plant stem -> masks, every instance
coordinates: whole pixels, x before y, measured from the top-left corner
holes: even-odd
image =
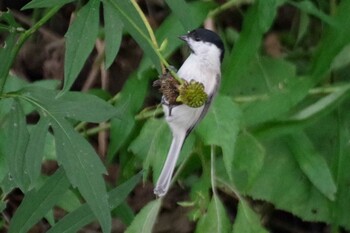
[[[22,34],[20,36],[17,41],[17,42],[12,50],[9,58],[7,59],[10,59],[10,64],[13,64],[14,60],[16,57],[20,49],[26,40],[32,35],[44,24],[60,9],[62,5],[59,5],[52,8],[35,24],[30,28],[27,30]],[[6,75],[0,79],[0,95],[2,94],[4,86],[6,82],[8,75]],[[3,73],[8,73],[10,68],[10,66],[9,66],[7,71]]]

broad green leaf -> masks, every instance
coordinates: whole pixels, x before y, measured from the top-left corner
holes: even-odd
[[[191,30],[192,30],[197,26],[193,18],[193,14],[188,14],[188,11],[183,9],[189,9],[189,4],[184,0],[179,0],[175,1],[171,0],[166,0],[167,5],[169,6],[172,12],[181,23],[182,24],[184,29],[188,31]]]
[[[42,116],[39,121],[30,132],[29,140],[27,148],[25,154],[25,169],[29,176],[32,185],[35,184],[40,175],[41,171],[41,167],[42,161],[44,155],[44,151],[46,139],[46,135],[48,134],[49,120],[47,117]]]
[[[54,118],[55,122],[52,122],[55,138],[58,163],[63,166],[72,185],[78,189],[87,202],[96,217],[99,221],[104,232],[110,232],[111,226],[111,217],[110,215],[106,189],[102,174],[106,172],[105,168],[95,151],[92,147],[79,133],[75,131],[69,123],[63,119],[58,118]]]
[[[75,1],[73,0],[32,0],[23,7],[22,8],[21,10],[25,10],[35,8],[47,8],[59,5],[63,5]]]
[[[87,204],[82,204],[79,208],[68,214],[51,228],[47,233],[72,233],[76,232],[84,226],[92,222],[95,218],[93,213]],[[127,181],[116,188],[115,188],[108,193],[109,205],[111,209],[115,208],[123,202],[138,183],[141,177],[141,172]]]
[[[125,233],[152,233],[152,230],[155,223],[156,222],[156,218],[158,214],[162,202],[160,201],[163,199],[157,199],[155,200],[150,202],[144,207],[141,210],[136,216],[134,220],[131,224],[126,230]]]
[[[29,231],[33,225],[34,225],[49,212],[62,196],[69,188],[70,184],[63,170],[64,169],[59,169],[55,174],[48,178],[44,185],[37,190],[33,190],[27,193],[26,194],[21,204],[17,210],[11,220],[9,229],[9,233],[25,233]]]
[[[236,140],[239,130],[239,126],[241,119],[241,112],[237,105],[229,97],[218,95],[214,100],[213,105],[204,119],[198,126],[197,131],[196,131],[202,139],[206,145],[216,145],[221,147],[223,151],[223,155],[225,166],[230,178],[232,178],[232,169],[234,150]]]
[[[288,144],[299,165],[301,169],[315,187],[328,198],[333,201],[335,200],[335,194],[337,189],[330,170],[329,167],[323,157],[316,152],[312,144],[307,136],[303,132],[298,132],[288,137]]]
[[[71,87],[76,79],[86,60],[94,47],[95,41],[98,35],[99,25],[99,8],[100,0],[90,0],[77,14],[76,18],[69,28],[65,36],[66,38],[66,48],[64,66],[64,85],[62,91],[64,93],[68,91]]]
[[[122,90],[118,95],[118,99],[115,105],[116,110],[120,113],[120,118],[116,118],[112,119],[111,124],[110,142],[107,155],[109,161],[111,161],[113,157],[116,153],[124,144],[128,138],[134,127],[135,123],[135,116],[140,109],[143,105],[147,93],[148,79],[138,79],[136,75],[131,75],[126,82]]]
[[[245,132],[243,132],[238,136],[234,150],[233,166],[232,171],[233,175],[232,175],[234,183],[240,190],[244,190],[248,188],[252,183],[256,177],[259,173],[263,165],[265,156],[265,151],[262,145],[252,135]]]
[[[221,201],[217,195],[213,195],[211,202],[208,207],[207,212],[200,220],[197,225],[195,233],[209,233],[216,232],[225,233],[230,232],[231,225],[229,220],[225,209]]]
[[[9,120],[7,124],[6,156],[9,170],[9,175],[13,178],[15,182],[18,186],[24,192],[27,190],[29,183],[28,175],[25,166],[25,154],[29,138],[29,134],[27,128],[26,120],[21,106],[18,101],[14,101],[9,114]]]
[[[161,73],[160,61],[156,49],[157,49],[153,44],[150,38],[150,36],[144,22],[138,12],[130,1],[103,0],[104,4],[108,7],[112,8],[116,12],[118,13],[120,18],[123,22],[125,26],[125,30],[129,32],[130,34],[135,40],[143,50],[146,56],[151,60],[153,64],[156,68],[159,73]]]
[[[144,178],[146,179],[151,166],[153,171],[153,178],[155,182],[160,174],[166,158],[171,142],[172,138],[169,127],[163,119],[157,119],[151,118],[146,122],[137,138],[130,144],[129,149],[131,151],[143,160]],[[180,163],[184,157],[188,156],[192,151],[194,143],[193,137],[189,136],[186,140],[182,149],[180,153],[180,157],[177,163]]]
[[[234,221],[233,229],[233,233],[268,233],[268,231],[264,229],[261,225],[261,221],[259,217],[248,205],[245,201],[242,200],[239,202],[237,215]]]
[[[299,166],[285,142],[286,139],[275,138],[277,139],[263,141],[266,151],[264,165],[249,189],[245,191],[239,190],[242,195],[248,195],[255,199],[267,201],[273,203],[275,207],[289,212],[300,217],[306,221],[321,221],[328,222],[330,218],[329,201],[310,181],[301,170]]]
[[[144,178],[148,178],[148,173],[152,165],[153,171],[153,177],[155,182],[160,173],[163,165],[171,142],[171,134],[169,128],[164,120],[154,119],[149,119],[145,124],[142,129],[139,135],[130,145],[129,149],[135,154],[142,158],[143,162],[143,168],[145,173]]]
[[[288,3],[294,6],[307,13],[319,18],[320,19],[332,26],[334,26],[336,23],[333,18],[324,13],[319,9],[310,1],[300,1],[302,2],[289,1]]]
[[[54,106],[54,111],[69,118],[75,119],[76,120],[89,122],[98,123],[105,121],[113,117],[118,116],[116,109],[110,104],[100,98],[93,95],[80,92],[68,92],[64,95],[59,97],[56,106]]]
[[[123,24],[115,10],[105,3],[103,3],[104,16],[105,28],[104,27],[105,35],[105,68],[107,69],[111,66],[115,59],[120,47],[123,33]]]
[[[225,93],[232,93],[232,87],[239,84],[242,79],[242,75],[245,74],[250,63],[254,59],[261,44],[262,38],[271,25],[275,17],[278,7],[286,1],[284,0],[266,0],[264,1],[256,1],[249,9],[244,18],[243,27],[239,39],[235,45],[232,52],[227,57],[223,71],[222,90]]]
[[[258,96],[257,101],[251,101],[242,105],[242,109],[244,114],[244,121],[245,125],[254,125],[269,120],[271,120],[285,113],[301,99],[307,92],[307,87],[301,88],[301,86],[306,86],[304,79],[295,77],[296,75],[296,69],[294,65],[286,61],[268,58],[262,58],[258,57],[254,62],[251,62],[250,72],[242,76],[243,78],[239,84],[232,88],[234,92],[250,96]]]

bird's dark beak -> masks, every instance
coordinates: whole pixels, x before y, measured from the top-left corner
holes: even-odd
[[[188,35],[186,34],[187,35],[183,35],[179,36],[179,40],[180,39],[184,41],[187,41],[188,39]]]

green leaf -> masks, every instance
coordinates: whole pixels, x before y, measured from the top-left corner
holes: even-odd
[[[301,12],[299,17],[298,34],[297,32],[296,44],[298,44],[306,34],[307,34],[310,23],[310,19],[308,15],[306,13],[302,12]]]
[[[71,190],[67,190],[62,196],[60,200],[57,202],[57,206],[68,212],[72,212],[81,206],[80,196],[78,196],[75,192]]]
[[[125,26],[125,30],[129,32],[131,36],[132,36],[142,49],[147,57],[150,58],[153,64],[156,68],[159,73],[161,73],[160,61],[158,57],[156,49],[151,41],[150,36],[144,22],[138,12],[130,1],[103,0],[103,1],[108,7],[113,8],[113,10],[120,15],[119,17],[123,22]]]
[[[120,118],[116,119],[117,118],[112,119],[111,124],[110,142],[107,155],[109,161],[111,161],[113,157],[116,153],[124,144],[128,138],[133,129],[135,125],[135,116],[140,110],[143,105],[147,93],[148,79],[138,79],[136,75],[132,75],[126,82],[122,90],[118,95],[118,100],[115,105],[116,111],[120,113]]]
[[[223,155],[225,166],[230,178],[232,178],[232,167],[234,156],[234,147],[239,130],[239,126],[240,122],[241,112],[237,105],[229,97],[218,95],[214,100],[213,105],[204,119],[202,123],[199,124],[196,131],[202,139],[206,145],[216,145],[221,147],[223,151]]]
[[[25,116],[22,108],[18,101],[14,101],[9,114],[9,121],[7,127],[7,137],[6,144],[7,150],[6,152],[9,171],[9,175],[14,179],[14,181],[23,192],[27,190],[29,183],[27,172],[25,168],[25,154],[29,138]]]
[[[12,56],[12,51],[15,45],[16,41],[16,34],[14,33],[10,33],[6,39],[4,43],[3,47],[0,47],[0,60],[3,62],[0,62],[0,85],[2,85],[7,77],[9,73],[9,70],[12,64],[12,59],[9,58]],[[1,86],[0,86],[1,89],[3,87]]]
[[[73,0],[32,0],[23,7],[22,8],[21,10],[25,10],[35,8],[47,8],[59,5],[63,5],[75,1]]]
[[[18,209],[16,211],[10,222],[9,233],[24,233],[29,231],[34,224],[35,224],[49,212],[62,196],[69,188],[70,184],[63,170],[64,169],[59,169],[55,174],[51,176],[39,190],[33,190],[27,193]]]
[[[130,226],[126,229],[125,233],[151,233],[154,225],[155,224],[158,213],[161,206],[161,200],[163,199],[157,199],[155,200],[150,202],[144,207],[142,209],[136,216],[134,220]]]
[[[310,119],[310,118],[318,116],[325,112],[329,112],[339,105],[339,101],[340,103],[345,97],[349,95],[350,85],[341,85],[343,86],[336,87],[334,88],[334,92],[322,98],[301,110],[289,118],[290,120],[294,120],[299,121]]]
[[[324,121],[329,125],[328,127],[333,131],[337,138],[336,149],[332,151],[332,168],[333,174],[337,174],[334,177],[338,188],[335,202],[331,202],[332,216],[332,224],[335,226],[342,226],[349,230],[350,230],[350,224],[348,220],[350,218],[350,214],[348,210],[350,209],[350,197],[349,193],[348,182],[350,179],[350,174],[348,169],[350,165],[350,156],[348,156],[350,152],[349,142],[350,138],[349,129],[349,112],[347,106],[348,102],[339,107],[337,116],[335,118],[335,124],[329,124],[329,121]],[[326,132],[325,135],[327,135],[332,136]],[[320,135],[323,139],[324,135]]]
[[[200,220],[197,225],[195,233],[211,233],[215,232],[226,233],[230,231],[230,222],[227,215],[224,207],[217,195],[213,195],[213,197],[209,205],[207,212]]]
[[[87,204],[82,204],[79,208],[68,214],[51,228],[47,233],[72,233],[76,232],[84,226],[92,222],[95,218],[93,213]],[[141,173],[139,173],[121,185],[116,188],[112,190],[108,193],[109,204],[111,209],[115,208],[121,204],[138,183],[141,177]]]
[[[233,233],[268,233],[268,231],[264,229],[261,225],[261,221],[259,216],[251,209],[245,201],[242,200],[239,202],[237,215],[234,222],[233,229]]]
[[[307,136],[303,132],[298,132],[290,136],[287,140],[289,146],[299,165],[301,169],[316,188],[328,198],[332,201],[336,200],[335,199],[335,194],[337,189],[330,170],[329,167],[323,157],[316,152],[312,144]]]
[[[97,123],[105,121],[113,117],[118,116],[118,113],[114,107],[105,101],[93,95],[79,92],[68,92],[64,95],[56,98],[58,92],[56,91],[38,87],[36,86],[30,86],[32,87],[27,87],[21,90],[21,94],[26,98],[38,103],[51,114],[57,117],[74,119],[84,121]]]
[[[333,17],[336,22],[336,26],[330,26],[325,30],[324,34],[317,51],[315,54],[315,57],[311,71],[311,76],[314,83],[321,81],[325,76],[329,70],[334,58],[345,46],[349,44],[350,40],[350,30],[343,30],[350,27],[350,22],[348,19],[348,14],[350,10],[350,1],[342,1],[337,8],[337,12]]]
[[[145,124],[142,129],[140,133],[136,139],[130,144],[129,149],[131,151],[143,160],[144,178],[145,180],[148,176],[148,173],[151,167],[153,171],[153,178],[155,182],[160,174],[167,156],[168,151],[170,147],[172,136],[169,128],[164,119],[160,119],[150,118]],[[180,164],[184,157],[187,157],[192,152],[194,145],[194,141],[193,137],[189,136],[186,140],[180,153],[180,157],[176,164]]]
[[[236,145],[234,149],[234,153],[232,174],[233,180],[235,185],[241,190],[246,190],[252,183],[256,177],[259,173],[263,165],[265,156],[265,151],[262,145],[252,135],[245,132],[242,132],[237,139]]]
[[[239,39],[235,45],[233,50],[226,60],[223,70],[222,89],[223,93],[232,93],[232,87],[238,84],[243,78],[244,73],[245,75],[250,63],[255,57],[261,44],[262,38],[271,25],[276,15],[277,8],[286,1],[284,0],[267,0],[263,1],[256,1],[246,14],[244,18],[243,27],[239,37]]]
[[[331,66],[331,69],[334,70],[340,69],[346,67],[350,62],[350,45],[348,45],[344,47],[334,59]]]
[[[153,169],[153,177],[155,181],[159,176],[167,154],[171,140],[171,134],[169,129],[165,121],[157,119],[151,118],[146,122],[141,131],[138,137],[130,144],[129,149],[131,151],[135,154],[142,158],[143,162],[143,168],[145,173],[143,178],[147,178],[151,165]]]
[[[111,218],[107,198],[107,194],[104,179],[103,181],[102,173],[106,173],[105,168],[95,151],[92,147],[80,134],[76,132],[68,122],[63,119],[55,118],[55,122],[52,122],[55,137],[58,163],[63,166],[72,185],[78,188],[80,192],[87,202],[96,217],[99,221],[104,232],[110,232],[111,226]]]
[[[172,12],[181,23],[186,31],[192,30],[196,27],[196,23],[194,23],[193,14],[188,14],[188,11],[183,9],[189,9],[189,5],[186,1],[182,0],[172,1],[174,0],[166,0],[167,5],[169,6]]]
[[[276,208],[288,211],[289,212],[300,217],[306,221],[322,221],[326,222],[330,219],[329,200],[318,190],[314,186],[301,170],[285,141],[288,139],[281,140],[281,136],[271,140],[265,140],[264,144],[266,151],[265,155],[264,166],[256,177],[250,188],[244,192],[239,190],[241,194],[248,195],[255,199],[267,201],[273,203]]]
[[[40,175],[41,171],[41,167],[42,161],[44,155],[44,151],[46,139],[46,135],[48,134],[49,121],[47,117],[42,116],[36,126],[31,130],[28,144],[27,149],[25,153],[25,168],[29,176],[32,185],[35,184]]]
[[[104,2],[103,4],[105,28],[105,43],[106,41],[105,50],[105,68],[107,69],[112,65],[119,50],[121,43],[123,32],[123,24],[118,15],[113,8],[112,8]]]
[[[250,101],[242,106],[244,123],[249,126],[271,120],[281,115],[289,110],[294,105],[303,98],[309,89],[305,87],[301,89],[301,86],[306,86],[304,79],[298,78],[296,76],[296,67],[291,63],[281,60],[262,57],[264,58],[259,57],[253,62],[251,62],[250,72],[244,75],[240,83],[233,88],[233,91],[246,95],[258,96],[259,98],[255,101]]]
[[[322,10],[317,9],[317,8],[311,1],[307,1],[295,2],[289,1],[288,3],[294,6],[307,13],[319,18],[320,19],[332,26],[336,25],[336,23],[334,19],[321,11]]]
[[[96,96],[80,92],[68,92],[64,95],[57,98],[58,102],[54,107],[55,112],[65,116],[76,120],[96,123],[100,123],[118,115],[116,109],[110,104]]]
[[[86,60],[94,47],[95,42],[98,35],[99,25],[99,8],[100,0],[91,0],[78,12],[75,20],[69,28],[65,36],[66,38],[66,48],[64,66],[64,85],[62,91],[64,93],[68,91],[71,87],[76,79]]]
[[[21,27],[21,25],[17,23],[12,12],[11,12],[8,8],[6,12],[0,12],[0,22],[2,21],[6,22],[9,26],[11,26],[10,30],[15,30],[20,27]],[[10,33],[13,33],[13,31],[10,31]]]

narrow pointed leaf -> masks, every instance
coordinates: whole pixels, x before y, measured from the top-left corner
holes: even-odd
[[[150,36],[144,22],[138,12],[130,1],[105,0],[104,1],[106,7],[110,7],[117,13],[118,13],[120,18],[124,24],[125,28],[135,40],[143,50],[145,54],[152,62],[154,66],[155,66],[159,73],[161,72],[160,61],[157,54],[156,48],[151,41]]]
[[[23,7],[22,10],[25,10],[35,8],[47,8],[59,5],[63,5],[75,1],[73,0],[32,0]]]
[[[184,0],[179,0],[175,1],[171,0],[166,0],[167,5],[169,6],[172,12],[177,18],[181,23],[186,31],[193,30],[196,26],[196,25],[193,18],[193,14],[187,14],[189,13],[185,10],[183,9],[187,9],[189,8],[188,3]]]
[[[24,233],[28,232],[31,228],[33,226],[49,212],[67,190],[69,188],[70,184],[63,170],[64,169],[59,169],[55,174],[48,178],[42,187],[37,190],[33,190],[27,193],[18,209],[16,211],[10,222],[9,233]]]
[[[109,5],[105,3],[103,3],[104,16],[105,28],[105,43],[106,41],[105,50],[105,68],[108,69],[114,61],[119,50],[121,43],[123,32],[123,23],[114,9]]]
[[[240,81],[248,68],[250,63],[255,57],[262,42],[262,38],[273,22],[277,12],[278,7],[286,1],[284,0],[266,0],[264,1],[255,1],[246,14],[244,18],[243,27],[238,40],[232,52],[227,59],[229,61],[224,68],[224,72],[223,76],[227,78],[222,79],[222,89],[224,93],[232,93],[232,87],[236,85],[236,83]]]
[[[152,230],[154,225],[156,221],[156,218],[158,214],[161,204],[161,199],[157,199],[155,200],[150,202],[144,207],[142,209],[136,216],[134,220],[124,233],[152,233]]]
[[[18,101],[14,101],[11,109],[9,114],[9,121],[7,127],[7,134],[8,136],[6,141],[7,149],[6,153],[9,170],[9,175],[13,178],[15,183],[19,186],[22,191],[25,192],[29,184],[29,180],[25,170],[25,154],[29,138],[29,134],[27,128],[27,126],[24,113],[22,108]]]
[[[92,147],[80,134],[76,132],[68,122],[63,119],[56,118],[53,126],[56,144],[57,156],[58,161],[64,168],[73,186],[78,188],[78,189],[87,202],[96,217],[99,221],[104,232],[110,232],[111,226],[111,217],[108,204],[105,183],[101,174],[106,172],[105,168],[98,156]]]
[[[10,33],[8,37],[6,39],[4,43],[3,47],[0,47],[0,61],[3,61],[1,62],[0,63],[0,88],[3,88],[4,83],[6,78],[9,74],[9,70],[12,64],[12,59],[10,59],[12,55],[12,49],[14,48],[16,41],[16,34],[14,33]]]
[[[95,218],[93,213],[87,204],[83,204],[77,209],[67,215],[52,227],[47,233],[72,233],[76,232],[84,226],[92,222]],[[141,177],[141,173],[138,174],[119,186],[108,193],[109,199],[109,204],[111,209],[113,209],[120,205],[139,182]]]
[[[303,133],[299,132],[292,135],[288,138],[288,143],[301,169],[309,179],[319,190],[322,193],[329,199],[332,201],[335,200],[335,194],[337,190],[336,186],[334,181],[329,167],[325,160],[321,155],[317,153],[308,137]]]
[[[48,134],[48,130],[49,122],[48,118],[42,116],[36,126],[31,130],[27,149],[25,155],[25,168],[28,173],[29,177],[31,181],[31,184],[35,184],[35,183],[39,177],[41,172],[41,167],[42,161],[44,154],[44,150],[46,139],[46,135]]]
[[[238,206],[238,212],[234,222],[233,229],[233,233],[267,233],[269,232],[262,227],[260,218],[248,205],[245,201],[241,200]]]
[[[69,28],[65,36],[66,38],[66,48],[64,66],[64,84],[62,92],[64,93],[70,89],[77,77],[89,55],[94,47],[95,41],[98,35],[99,19],[99,0],[91,0],[78,12],[75,20]]]
[[[210,203],[206,214],[199,221],[195,232],[198,233],[210,233],[214,232],[227,233],[230,231],[231,225],[227,215],[224,207],[217,195],[214,195]]]

